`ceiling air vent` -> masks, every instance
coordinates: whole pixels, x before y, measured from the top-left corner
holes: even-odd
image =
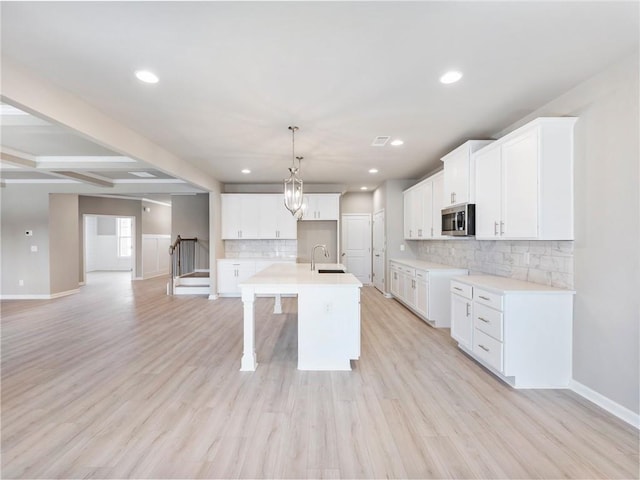
[[[371,146],[380,147],[385,146],[388,141],[390,140],[390,136],[378,136],[376,137],[375,137],[371,145]]]

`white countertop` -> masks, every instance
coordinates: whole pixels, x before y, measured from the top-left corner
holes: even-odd
[[[468,270],[464,268],[430,262],[426,261],[410,259],[390,259],[391,262],[399,263],[404,265],[423,270],[449,270],[456,271],[467,272]]]
[[[330,269],[345,268],[340,264],[316,264],[316,271],[311,271],[311,264],[281,262],[273,265],[259,272],[238,285],[241,287],[248,286],[261,286],[270,285],[284,287],[309,286],[330,287],[361,287],[362,283],[353,275],[349,273],[318,273],[317,269]]]
[[[501,294],[516,293],[547,294],[575,294],[575,291],[548,286],[504,277],[488,275],[469,275],[465,276],[454,277],[452,280],[468,285],[485,289],[486,290]]]

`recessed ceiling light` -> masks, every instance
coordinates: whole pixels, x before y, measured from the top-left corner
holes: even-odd
[[[378,173],[378,169],[375,168],[371,168],[369,171],[369,173],[373,174]]]
[[[444,84],[449,84],[454,83],[458,81],[462,78],[463,74],[457,71],[449,71],[440,77],[440,82]]]
[[[245,169],[247,168],[243,169],[242,168],[241,173],[246,174],[250,174],[251,172],[251,170],[249,169]]]
[[[153,84],[158,83],[159,79],[155,74],[149,71],[145,70],[139,70],[135,72],[135,76],[141,81],[145,83],[148,83]]]
[[[401,140],[400,139],[396,139],[391,142],[390,145],[394,146],[398,146],[403,145],[404,142]]]
[[[361,190],[368,190],[368,187],[364,186],[360,187]]]

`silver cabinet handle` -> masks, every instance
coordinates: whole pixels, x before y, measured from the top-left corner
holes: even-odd
[[[491,301],[489,300],[491,299],[485,296],[479,295],[479,298],[487,301]]]
[[[418,237],[422,237],[422,229],[418,229]]]
[[[500,235],[504,235],[504,222],[501,221],[500,224]]]
[[[433,227],[431,227],[431,237],[435,236],[434,235],[433,231]]]
[[[489,323],[491,322],[482,317],[478,317],[479,320],[485,323]]]
[[[470,316],[470,303],[467,302],[466,305],[466,315],[467,317]]]
[[[462,289],[458,287],[453,287],[455,290],[462,291]]]
[[[491,351],[488,348],[481,344],[478,344],[478,347],[487,352]]]
[[[498,222],[496,222],[498,221],[494,222],[494,236],[497,236],[498,234]]]
[[[451,192],[450,197],[450,203],[453,204],[454,202],[454,194],[455,193]]]
[[[453,200],[455,204],[456,198],[456,192],[453,192]]]

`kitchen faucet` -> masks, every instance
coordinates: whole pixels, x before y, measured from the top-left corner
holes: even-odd
[[[311,270],[315,272],[315,252],[317,248],[321,248],[323,251],[325,258],[329,258],[329,254],[327,250],[326,245],[322,244],[318,244],[313,247],[311,257]]]

